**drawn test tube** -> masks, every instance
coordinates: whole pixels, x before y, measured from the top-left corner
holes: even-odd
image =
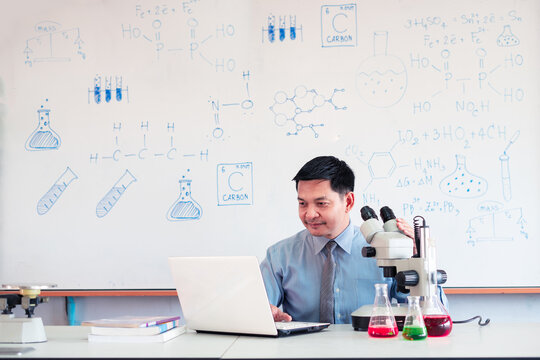
[[[509,168],[509,156],[505,154],[499,155],[499,159],[501,163],[501,177],[503,192],[503,196],[506,201],[508,201],[512,198],[511,189],[511,182]]]
[[[108,104],[111,101],[112,93],[111,77],[106,77],[105,80],[105,100]]]
[[[100,76],[96,76],[94,79],[94,100],[96,104],[100,104],[101,102],[101,78]]]
[[[131,184],[137,180],[127,169],[120,178],[113,186],[109,191],[99,202],[96,208],[96,214],[99,219],[107,215],[110,211],[116,204]]]
[[[47,213],[57,201],[63,193],[73,180],[78,179],[77,175],[68,167],[62,174],[55,182],[45,195],[40,198],[37,205],[37,212],[39,215],[43,215]]]
[[[271,15],[269,16],[268,17],[268,38],[271,43],[273,43],[275,39],[275,16]]]

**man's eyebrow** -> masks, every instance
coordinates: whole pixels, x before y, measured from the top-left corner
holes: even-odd
[[[314,201],[328,200],[328,197],[327,199],[326,195],[319,197],[313,200],[316,200]],[[300,201],[306,201],[300,197],[298,197],[296,198]]]

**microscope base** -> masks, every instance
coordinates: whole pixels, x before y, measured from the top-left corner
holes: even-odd
[[[28,318],[18,318],[2,315],[0,318],[0,343],[31,343],[46,342],[47,340],[45,330],[43,324],[42,319],[38,317]]]

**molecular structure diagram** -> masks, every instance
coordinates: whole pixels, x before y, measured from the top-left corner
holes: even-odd
[[[320,137],[315,128],[325,126],[322,123],[318,124],[311,123],[305,124],[298,117],[302,114],[308,114],[328,103],[333,107],[335,111],[348,109],[345,107],[340,107],[333,103],[335,94],[339,92],[344,92],[344,89],[334,89],[330,97],[326,98],[325,96],[320,94],[314,89],[309,89],[302,85],[295,88],[293,97],[289,97],[285,91],[277,91],[274,96],[274,102],[269,108],[274,115],[274,121],[277,126],[284,126],[292,122],[293,131],[287,132],[287,136],[298,135],[303,129],[312,129],[315,138]]]

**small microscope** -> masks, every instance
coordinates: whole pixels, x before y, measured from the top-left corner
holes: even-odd
[[[381,208],[380,213],[383,223],[382,227],[374,210],[368,206],[364,206],[360,211],[364,222],[359,228],[369,245],[362,249],[362,255],[369,258],[373,257],[377,260],[377,265],[383,269],[383,277],[394,278],[399,292],[416,296],[430,297],[436,294],[438,284],[446,283],[447,277],[445,270],[436,270],[436,259],[435,248],[429,234],[429,227],[421,216],[415,216],[414,221],[414,241],[399,230],[396,224],[396,218],[392,210],[388,207]],[[355,330],[367,330],[372,305],[364,305],[352,313],[352,323]],[[403,324],[406,313],[406,307],[397,306],[393,309],[399,329]],[[417,253],[413,254],[415,245]]]
[[[48,297],[40,297],[41,290],[56,287],[56,284],[38,285],[9,285],[3,284],[0,289],[9,290],[18,290],[18,294],[8,294],[0,295],[0,343],[31,343],[46,342],[47,340],[43,324],[42,319],[38,317],[34,317],[34,312],[37,305],[48,301]],[[16,318],[12,311],[18,304],[25,310],[26,318]]]

